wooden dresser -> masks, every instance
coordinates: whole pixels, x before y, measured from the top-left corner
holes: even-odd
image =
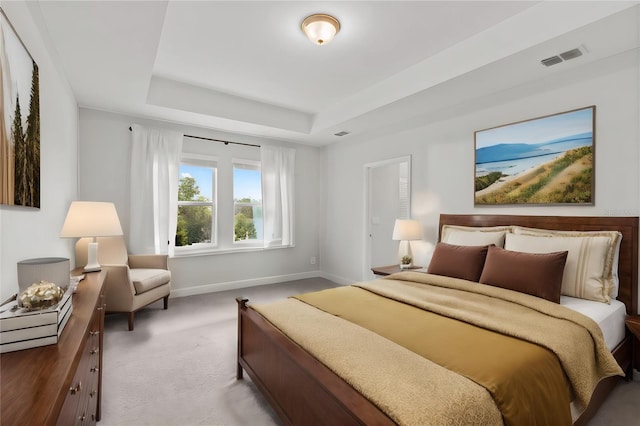
[[[0,355],[1,409],[0,424],[5,425],[87,425],[94,424],[100,419],[101,401],[103,339],[104,323],[104,282],[106,271],[87,273],[73,296],[73,312],[57,344],[7,353]]]

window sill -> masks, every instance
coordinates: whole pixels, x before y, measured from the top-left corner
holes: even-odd
[[[239,247],[225,248],[210,248],[190,249],[178,251],[177,248],[172,258],[218,255],[237,253],[252,252],[272,250],[277,249],[291,248],[295,245],[280,245],[278,246],[271,246],[267,247],[259,246]]]

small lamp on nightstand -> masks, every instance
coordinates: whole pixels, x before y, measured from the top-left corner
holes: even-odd
[[[122,235],[123,233],[114,204],[106,202],[73,201],[70,206],[59,237],[93,237],[94,241],[88,244],[88,260],[83,272],[93,272],[101,270],[97,258],[98,244],[95,237],[116,236]]]
[[[399,257],[401,258],[400,267],[402,269],[409,269],[413,264],[413,257],[412,255],[410,241],[422,239],[422,228],[420,222],[416,220],[402,219],[396,219],[394,227],[392,239],[400,241],[399,248]],[[408,263],[404,261],[408,259]]]

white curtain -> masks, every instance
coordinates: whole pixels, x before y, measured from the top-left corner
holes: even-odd
[[[183,134],[179,132],[147,128],[133,124],[132,129],[131,174],[129,249],[134,253],[149,253],[173,255],[177,222],[177,209],[179,170],[183,139]]]
[[[264,246],[294,246],[294,184],[295,162],[295,149],[266,146],[262,145],[261,151],[262,186],[263,198]]]

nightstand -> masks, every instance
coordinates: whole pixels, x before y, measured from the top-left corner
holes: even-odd
[[[376,267],[372,267],[371,270],[375,275],[385,276],[403,271],[407,271],[421,269],[423,268],[420,266],[413,266],[407,269],[401,269],[399,265],[389,265],[391,266]]]
[[[635,337],[635,341],[633,343],[633,355],[632,359],[634,360],[633,365],[634,369],[640,369],[640,357],[638,353],[640,350],[640,315],[629,315],[625,320],[626,326],[629,330]]]

